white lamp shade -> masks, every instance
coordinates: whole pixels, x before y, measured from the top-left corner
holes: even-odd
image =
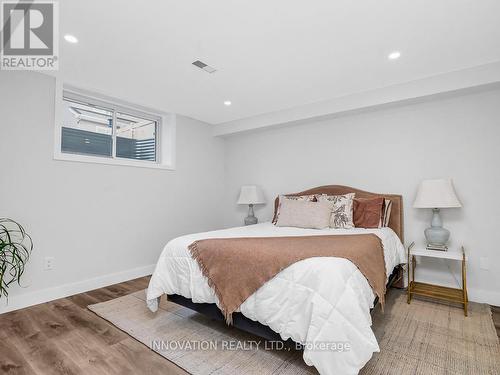
[[[245,185],[247,186],[242,186],[237,204],[243,204],[247,205],[252,204],[264,204],[265,200],[261,190],[257,186],[253,185]]]
[[[436,179],[432,180],[426,180],[422,181],[418,189],[416,197],[413,206],[415,208],[447,208],[462,207],[462,206],[455,192],[451,179]]]

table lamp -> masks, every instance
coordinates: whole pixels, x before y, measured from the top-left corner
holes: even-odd
[[[249,205],[249,211],[247,216],[244,221],[246,225],[257,224],[258,220],[254,215],[253,205],[258,204],[264,204],[265,200],[263,195],[261,191],[257,186],[253,185],[245,185],[247,186],[242,186],[237,204]]]
[[[446,244],[450,236],[450,231],[444,228],[440,214],[440,208],[451,208],[462,207],[455,192],[451,179],[434,179],[432,180],[426,180],[422,181],[418,189],[416,197],[413,206],[415,208],[432,208],[433,212],[431,226],[425,230],[425,236],[427,240],[427,249],[447,250]]]

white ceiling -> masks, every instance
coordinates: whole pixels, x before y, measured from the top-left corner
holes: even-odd
[[[60,0],[60,74],[65,82],[139,104],[182,114],[214,124],[218,124],[397,84],[500,60],[500,1],[496,0],[336,0],[306,1],[276,0],[272,1],[202,0]],[[199,59],[216,68],[217,72],[210,75],[190,64]],[[79,38],[79,44],[69,44],[61,38],[67,32]],[[399,60],[389,61],[386,55],[397,49],[403,54]],[[223,105],[224,100],[232,100],[230,108]]]

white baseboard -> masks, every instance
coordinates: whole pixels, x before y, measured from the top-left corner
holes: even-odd
[[[80,293],[141,277],[152,274],[154,270],[155,264],[145,266],[132,269],[98,277],[64,285],[44,289],[33,292],[23,294],[16,296],[9,296],[8,305],[3,298],[0,307],[0,314],[19,309],[31,306]]]

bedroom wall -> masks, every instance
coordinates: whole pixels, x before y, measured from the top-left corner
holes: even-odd
[[[60,161],[53,160],[54,127],[54,99],[55,81],[52,77],[35,72],[0,72],[0,217],[9,217],[21,222],[34,239],[35,248],[23,279],[24,288],[11,287],[9,306],[5,307],[5,299],[0,299],[0,312],[132,278],[150,274],[163,247],[168,240],[182,234],[219,228],[222,224],[222,215],[215,214],[222,201],[224,169],[223,160],[223,140],[212,136],[210,127],[204,123],[181,116],[177,117],[177,167],[175,171]],[[50,271],[43,271],[45,257],[54,257],[55,267]]]
[[[226,177],[225,226],[241,225],[248,208],[235,205],[240,186],[244,184],[258,184],[263,188],[268,204],[255,210],[261,221],[270,219],[272,214],[272,200],[280,193],[295,192],[326,184],[343,184],[374,192],[399,193],[404,196],[406,242],[414,241],[424,245],[423,231],[430,221],[430,211],[411,208],[418,184],[422,179],[452,177],[464,208],[443,210],[444,224],[452,231],[451,246],[465,245],[470,259],[468,270],[470,299],[500,305],[500,254],[498,250],[500,215],[500,202],[497,198],[500,185],[500,89],[488,91],[373,111],[322,121],[226,137],[225,151]],[[447,263],[423,261],[417,269],[417,278],[453,285],[460,279],[456,266],[452,266],[453,276],[447,269]],[[489,269],[480,269],[480,258]]]

